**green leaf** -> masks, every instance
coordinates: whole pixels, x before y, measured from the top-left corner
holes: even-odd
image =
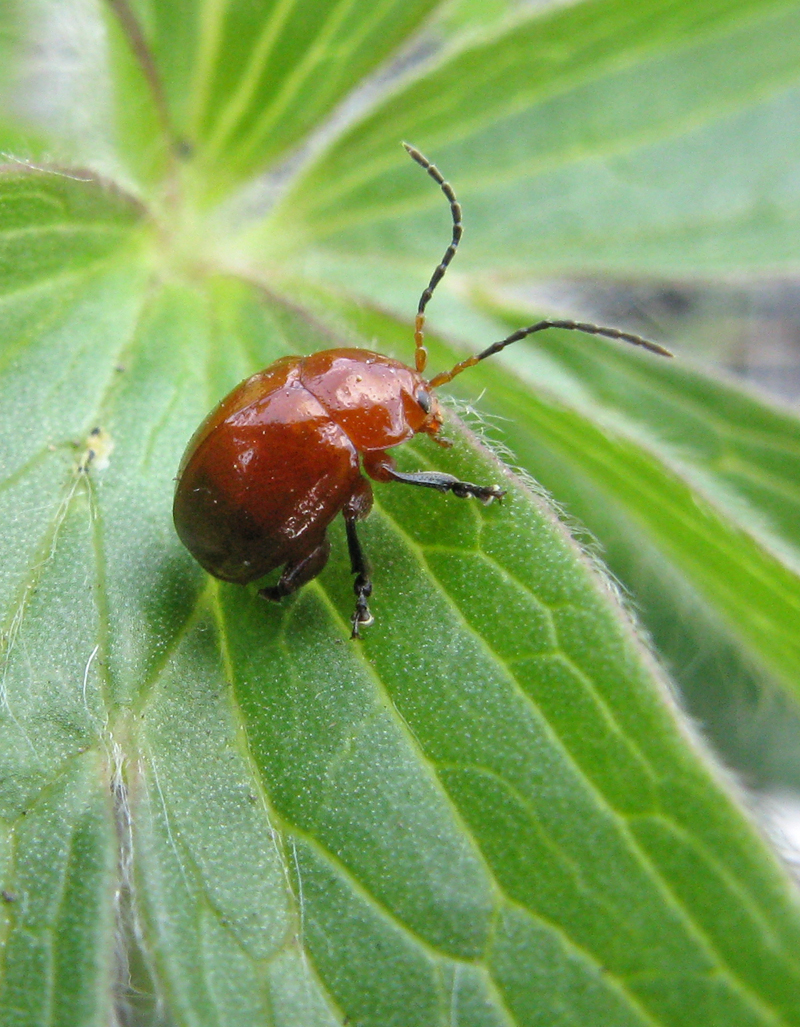
[[[140,211],[134,201],[109,187],[105,188],[89,174],[71,173],[55,169],[48,173],[13,165],[0,167],[0,294],[17,290],[57,275],[72,275],[112,253],[130,236],[131,228],[139,218]]]
[[[800,80],[800,16],[796,5],[758,0],[634,3],[628,0],[576,4],[510,27],[451,56],[389,98],[339,140],[295,187],[259,238],[262,247],[278,253],[317,241],[338,253],[420,260],[426,267],[441,244],[441,199],[397,144],[403,138],[423,149],[455,184],[467,214],[468,238],[459,257],[461,270],[507,274],[608,272],[677,275],[795,267],[799,193],[791,170],[800,160],[797,91]]]
[[[117,879],[116,837],[107,780],[114,767],[111,752],[94,744],[101,711],[86,691],[99,630],[96,597],[86,588],[94,567],[88,500],[82,483],[96,399],[113,375],[131,313],[131,272],[113,254],[131,234],[135,211],[128,202],[90,182],[15,170],[0,177],[0,323],[2,327],[2,408],[5,425],[0,451],[3,554],[0,588],[3,608],[0,723],[3,736],[0,805],[4,842],[4,988],[0,1006],[4,1023],[107,1023],[112,1001],[109,984],[114,972],[114,891]]]
[[[111,135],[110,84],[102,18],[102,4],[87,3],[82,0],[0,0],[0,149],[3,161],[16,160],[35,167],[57,167],[63,170],[89,168],[103,175],[113,174],[121,187],[128,184],[119,174],[121,165]]]
[[[140,0],[130,5],[115,0],[111,5],[128,27],[131,11],[138,16],[141,45],[158,74],[160,111],[150,111],[150,132],[157,135],[159,118],[167,120],[174,137],[194,152],[198,173],[190,172],[201,188],[212,185],[215,194],[268,166],[313,129],[356,84],[402,46],[437,5],[437,0],[308,0],[300,5],[289,0],[259,0],[248,4],[168,3]],[[118,38],[117,48],[121,114],[125,117],[125,99],[132,86],[133,66]],[[141,139],[141,124],[125,119],[125,130]]]
[[[507,488],[505,502],[489,506],[393,484],[375,485],[376,506],[360,532],[373,569],[375,621],[361,644],[348,639],[354,587],[341,520],[331,526],[332,560],[319,577],[280,604],[263,603],[256,590],[209,579],[178,542],[171,519],[172,493],[182,450],[207,411],[243,377],[286,354],[355,343],[410,354],[411,330],[386,317],[354,314],[346,291],[372,291],[411,312],[420,288],[407,215],[422,195],[432,208],[438,193],[414,166],[383,199],[402,245],[357,235],[329,246],[308,186],[323,205],[339,193],[343,219],[351,218],[362,172],[370,218],[375,160],[335,165],[333,149],[269,224],[291,251],[307,231],[319,248],[264,269],[197,206],[304,141],[348,90],[410,37],[431,5],[315,4],[117,3],[107,19],[119,121],[114,158],[146,185],[141,203],[83,171],[9,171],[0,176],[0,810],[0,1021],[18,1026],[140,1024],[407,1027],[607,1024],[611,1027],[775,1027],[800,1024],[800,909],[794,888],[680,717],[666,680],[595,560],[580,550],[549,506],[449,416],[450,451],[417,439],[396,452],[402,469],[432,469]],[[592,377],[565,361],[554,373],[585,406],[489,367],[476,370],[471,388],[496,381],[533,453],[558,445],[577,482],[605,474],[656,545],[670,546],[673,571],[724,625],[726,638],[788,680],[796,657],[793,633],[768,606],[751,582],[777,590],[794,529],[782,465],[794,445],[788,421],[760,412],[761,450],[732,430],[747,404],[696,377],[654,378],[600,347]],[[613,138],[639,140],[646,117],[620,100],[627,67],[637,87],[664,61],[664,82],[692,81],[649,115],[657,132],[684,131],[692,116],[776,91],[792,71],[792,9],[774,4],[628,7],[617,1],[565,9],[535,24],[548,50],[531,92],[579,87],[606,97]],[[444,114],[468,135],[476,117],[503,132],[501,93],[516,103],[507,73],[534,37],[526,19],[511,36],[493,4],[494,40],[477,42],[469,9],[451,11],[461,54],[445,53],[424,81],[441,85],[408,118]],[[412,84],[350,136],[399,135]],[[435,300],[469,338],[497,321],[441,293]],[[694,449],[658,432],[648,406],[654,394],[675,433],[691,431]],[[672,521],[650,523],[642,487],[670,500]],[[755,602],[745,606],[714,561],[721,552]],[[734,517],[743,502],[766,516],[740,532]],[[735,76],[721,74],[748,37],[754,46]],[[714,437],[736,447],[736,467],[716,461]],[[727,533],[709,538],[704,489]],[[510,58],[490,90],[487,54]],[[489,170],[522,173],[507,148]],[[722,72],[702,82],[694,70],[701,56]],[[489,242],[482,242],[475,267],[491,266]],[[688,541],[674,527],[682,517],[695,533]]]
[[[103,766],[97,751],[68,759],[28,807],[17,813],[26,817],[14,825],[4,801],[6,865],[3,926],[4,982],[0,1010],[4,1024],[51,1023],[76,1024],[107,1024],[113,1002],[108,983],[114,965],[114,935],[113,896],[116,883],[115,838],[111,809],[101,784]]]

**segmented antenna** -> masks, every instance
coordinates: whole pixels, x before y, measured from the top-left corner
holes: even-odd
[[[424,311],[435,289],[453,258],[463,233],[462,216],[461,207],[450,184],[446,181],[436,166],[416,149],[407,143],[403,144],[411,158],[427,171],[430,176],[438,183],[449,202],[453,221],[452,239],[441,261],[435,270],[428,285],[421,295],[415,322],[415,364],[418,372],[424,372],[427,361],[427,351],[423,343]]]
[[[553,320],[547,319],[516,331],[505,339],[493,344],[479,354],[458,363],[451,371],[438,374],[430,382],[430,387],[434,388],[450,382],[456,376],[466,369],[499,352],[506,347],[534,333],[551,328],[574,330],[624,341],[644,348],[661,356],[672,357],[673,355],[669,350],[640,336],[613,328],[607,328],[588,323],[578,322],[570,320]]]

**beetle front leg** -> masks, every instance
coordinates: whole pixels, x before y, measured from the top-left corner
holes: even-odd
[[[505,494],[505,490],[496,485],[482,486],[461,480],[452,475],[440,472],[428,471],[404,473],[396,470],[392,459],[385,453],[373,453],[365,456],[364,461],[365,470],[377,481],[396,481],[417,486],[430,488],[443,492],[451,492],[459,498],[474,497],[486,504],[495,499],[500,500]]]
[[[345,516],[347,542],[351,563],[351,570],[356,576],[354,583],[354,590],[356,597],[356,605],[354,613],[351,619],[352,627],[351,638],[355,639],[360,638],[359,628],[369,626],[375,621],[369,610],[367,602],[372,593],[372,583],[369,571],[369,567],[356,532],[356,518]]]
[[[404,473],[392,469],[390,476],[391,480],[434,489],[443,492],[451,492],[459,498],[465,498],[474,497],[487,504],[496,499],[501,499],[506,492],[497,485],[483,486],[461,480],[452,475],[431,471]]]

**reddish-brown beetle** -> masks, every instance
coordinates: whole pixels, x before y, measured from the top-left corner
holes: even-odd
[[[416,369],[374,352],[358,349],[332,349],[304,357],[284,357],[238,385],[205,420],[190,441],[179,470],[173,511],[177,534],[207,572],[225,581],[247,584],[282,566],[283,570],[277,584],[260,589],[259,595],[277,602],[319,574],[329,558],[328,525],[340,511],[344,517],[356,598],[351,637],[373,621],[367,603],[373,588],[356,530],[356,521],[367,516],[373,502],[371,485],[362,473],[379,482],[402,482],[489,502],[504,495],[499,485],[476,485],[439,472],[399,473],[387,450],[421,432],[446,445],[437,435],[444,419],[433,391],[467,368],[531,334],[553,326],[624,340],[665,356],[670,352],[633,334],[576,321],[544,320],[518,331],[428,381],[423,377],[428,355],[423,343],[424,309],[454,255],[462,234],[461,209],[452,189],[435,166],[411,146],[405,146],[411,156],[439,184],[450,204],[453,222],[452,240],[419,301],[415,325]]]

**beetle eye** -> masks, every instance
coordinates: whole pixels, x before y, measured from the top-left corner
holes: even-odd
[[[430,397],[427,392],[420,390],[416,396],[417,402],[426,414],[430,414]]]

